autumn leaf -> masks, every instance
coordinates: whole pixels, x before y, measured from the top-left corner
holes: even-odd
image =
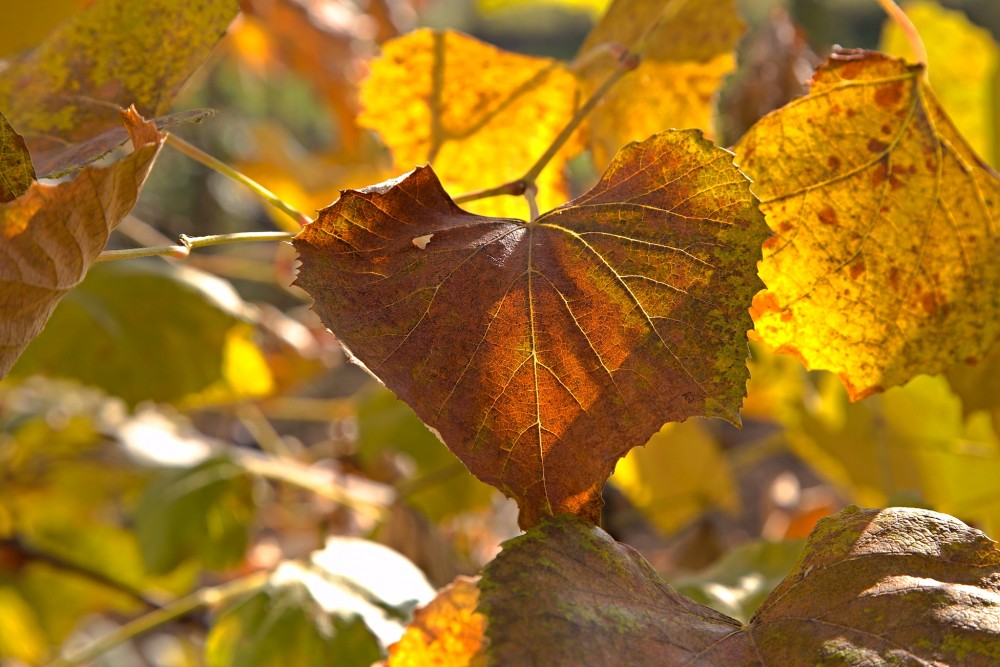
[[[0,105],[13,125],[25,138],[34,158],[42,152],[88,139],[120,124],[116,108],[132,104],[147,118],[164,115],[182,84],[205,60],[238,11],[236,0],[205,0],[194,3],[178,3],[173,0],[99,0],[73,15],[33,51],[14,61],[0,73]]]
[[[906,3],[906,13],[919,32],[926,46],[930,84],[948,116],[976,154],[995,165],[994,109],[995,81],[1000,63],[1000,50],[989,31],[970,22],[963,12],[947,9],[935,2],[919,1]],[[879,50],[889,55],[905,58],[913,62],[914,57],[907,38],[897,23],[888,18],[883,27]]]
[[[572,512],[597,521],[601,489],[619,457],[647,440],[664,423],[696,415],[717,416],[736,422],[746,380],[746,305],[758,288],[754,264],[765,231],[745,177],[733,167],[730,153],[713,146],[696,131],[666,132],[624,148],[594,190],[532,222],[474,216],[455,206],[430,168],[421,168],[401,178],[358,191],[348,191],[293,241],[303,263],[296,283],[314,297],[316,311],[347,348],[433,428],[474,474],[519,501],[522,525],[533,525],[543,514]],[[434,234],[425,250],[414,246],[413,238]]]
[[[485,667],[484,633],[486,622],[484,617],[475,611],[479,600],[478,578],[460,577],[442,589],[430,603],[414,611],[413,619],[400,640],[389,647],[388,667]]]
[[[754,299],[755,334],[777,350],[797,355],[811,368],[831,370],[841,377],[854,400],[904,383],[918,373],[938,373],[960,361],[981,358],[1000,334],[1000,253],[996,219],[1000,202],[998,177],[975,156],[942,111],[917,67],[874,52],[839,50],[816,72],[809,95],[763,118],[735,148],[741,168],[755,180],[755,191],[775,236],[766,242],[760,275],[769,289]]]
[[[699,128],[712,136],[715,97],[724,77],[735,68],[734,49],[745,28],[732,0],[699,2],[681,0],[616,0],[585,40],[578,57],[582,62],[577,74],[589,95],[606,79],[618,63],[608,55],[597,55],[606,44],[615,43],[631,49],[659,18],[662,12],[677,12],[644,37],[649,45],[638,68],[617,84],[588,118],[588,143],[598,170],[605,168],[620,146],[634,140],[640,140],[668,128]]]
[[[397,172],[430,162],[447,190],[459,194],[501,184],[521,177],[526,169],[542,155],[571,118],[575,110],[577,83],[564,65],[555,60],[509,53],[454,31],[435,32],[424,28],[385,43],[382,56],[372,63],[370,74],[362,86],[360,125],[377,131],[391,151]],[[581,148],[572,139],[537,179],[539,209],[545,211],[566,201],[568,189],[562,172],[567,160]],[[469,211],[501,217],[528,217],[528,207],[523,199],[504,197],[472,203]]]
[[[140,189],[164,140],[151,124],[147,124],[134,110],[121,113],[135,146],[135,151],[110,167],[87,167],[72,180],[53,185],[34,183],[19,199],[0,205],[0,229],[4,242],[0,248],[0,376],[5,375],[31,339],[38,335],[61,298],[82,280],[88,268],[104,247],[110,233],[135,204]],[[157,136],[157,140],[143,143],[141,136]]]
[[[819,522],[797,563],[745,626],[678,594],[632,548],[615,542],[604,532],[573,517],[557,517],[506,543],[501,554],[485,568],[480,586],[481,610],[488,620],[489,657],[498,664],[675,665],[743,667],[812,664],[911,664],[994,665],[1000,657],[1000,548],[983,534],[946,515],[910,508],[862,510],[852,507]]]
[[[23,138],[14,131],[4,115],[0,113],[0,203],[4,203],[14,200],[26,191],[35,179],[35,174],[27,148]]]

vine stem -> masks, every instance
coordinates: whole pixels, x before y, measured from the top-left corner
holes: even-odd
[[[310,218],[292,207],[262,185],[230,166],[177,136],[167,133],[167,143],[180,152],[215,171],[228,177],[248,188],[266,202],[286,214],[301,227],[311,222]]]
[[[918,64],[923,65],[925,78],[927,75],[928,57],[925,45],[916,27],[903,10],[898,6],[894,0],[878,0],[879,4],[886,13],[902,30]]]
[[[587,117],[621,78],[639,66],[643,54],[650,45],[652,36],[665,23],[677,16],[691,0],[673,0],[667,2],[656,17],[636,40],[630,48],[626,49],[616,43],[601,44],[591,52],[583,56],[580,63],[573,65],[573,69],[578,70],[601,55],[608,54],[617,56],[618,65],[575,113],[568,123],[534,164],[519,178],[495,187],[463,194],[453,199],[459,204],[501,195],[523,195],[535,187],[538,176],[564,145]],[[530,205],[534,196],[528,200]]]
[[[164,256],[176,258],[186,258],[193,249],[209,246],[237,243],[291,240],[295,236],[291,232],[242,232],[238,233],[198,237],[180,236],[178,245],[109,250],[103,252],[93,261],[103,262],[154,256]]]
[[[140,616],[109,633],[97,639],[85,647],[68,655],[60,657],[50,663],[47,667],[71,667],[89,662],[110,650],[128,641],[179,619],[201,608],[218,606],[235,598],[260,589],[266,584],[270,575],[269,571],[259,571],[247,576],[216,586],[201,589],[168,604],[147,614]]]

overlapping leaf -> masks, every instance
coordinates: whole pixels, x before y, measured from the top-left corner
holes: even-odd
[[[541,156],[572,117],[576,104],[576,82],[565,66],[557,61],[506,52],[454,31],[419,30],[385,44],[382,56],[374,62],[361,93],[363,112],[358,121],[364,126],[376,130],[392,151],[394,164],[399,172],[430,162],[448,191],[457,194],[499,185],[517,178]],[[562,170],[568,158],[580,148],[571,141],[537,179],[539,209],[545,211],[566,201],[567,189]],[[522,199],[502,198],[473,203],[468,210],[484,215],[528,217],[528,208]]]
[[[80,282],[90,265],[104,247],[110,233],[134,205],[142,185],[162,144],[162,137],[151,124],[145,122],[133,111],[123,114],[135,151],[110,167],[88,167],[73,180],[53,185],[33,184],[19,199],[0,205],[0,304],[0,375],[4,376],[31,339],[41,331],[56,305],[65,293]]]
[[[0,203],[5,203],[11,201],[24,193],[35,179],[35,174],[27,148],[23,138],[14,131],[4,115],[0,113]]]
[[[469,215],[452,202],[429,167],[362,191],[348,191],[294,240],[302,262],[297,284],[310,293],[324,322],[348,348],[435,429],[473,473],[519,501],[522,525],[531,525],[546,513],[574,512],[596,521],[602,486],[620,455],[645,442],[666,421],[707,414],[736,421],[746,379],[746,305],[758,288],[754,263],[765,231],[745,177],[733,167],[730,154],[711,145],[695,131],[663,133],[624,148],[594,190],[530,223]]]
[[[476,578],[460,577],[438,592],[437,597],[425,606],[415,610],[413,620],[408,626],[403,637],[389,648],[388,667],[486,667],[485,656],[484,634],[486,622],[482,614],[476,612],[479,596]]]
[[[582,45],[580,55],[587,60],[578,73],[586,91],[592,93],[618,64],[611,56],[594,54],[594,50],[613,42],[632,49],[651,27],[653,31],[644,37],[648,44],[639,67],[616,85],[588,118],[588,143],[598,169],[603,169],[620,147],[630,141],[640,140],[668,128],[699,128],[712,135],[715,97],[724,77],[735,67],[734,49],[744,29],[733,0],[706,2],[682,0],[616,0]],[[658,24],[662,12],[664,20]]]
[[[15,128],[25,137],[34,157],[41,151],[88,139],[119,124],[117,107],[133,104],[147,118],[165,114],[179,88],[204,61],[237,13],[235,0],[203,0],[191,3],[178,3],[173,0],[100,0],[74,14],[39,46],[0,72],[0,105]]]
[[[557,517],[506,543],[503,553],[486,567],[480,586],[482,612],[486,615],[490,658],[498,664],[649,665],[657,664],[732,667],[832,664],[959,664],[972,667],[996,664],[1000,657],[1000,548],[983,534],[946,515],[915,509],[862,510],[852,507],[819,523],[794,568],[745,625],[679,595],[631,548],[614,542],[607,534],[572,517]]]
[[[773,348],[798,355],[809,367],[832,370],[842,378],[855,399],[901,384],[918,373],[937,373],[959,361],[981,358],[1000,334],[1000,246],[997,217],[1000,212],[1000,181],[973,153],[948,120],[921,77],[921,69],[875,52],[839,51],[815,74],[810,94],[763,118],[736,147],[739,165],[756,181],[755,189],[775,236],[767,242],[760,274],[769,289],[754,301],[755,332]]]

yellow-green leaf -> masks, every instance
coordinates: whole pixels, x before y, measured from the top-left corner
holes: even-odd
[[[766,242],[760,274],[768,289],[753,300],[756,334],[775,349],[799,356],[811,368],[831,370],[841,377],[854,400],[904,383],[917,374],[941,372],[959,361],[983,357],[1000,333],[1000,180],[978,159],[942,111],[919,68],[875,52],[839,50],[816,72],[809,94],[758,121],[736,147],[738,164],[756,182],[754,187],[775,236]]]
[[[0,203],[4,203],[14,200],[26,191],[35,179],[35,174],[26,144],[23,138],[14,131],[4,115],[0,112]],[[127,141],[127,134],[123,131],[123,141]]]
[[[386,43],[362,87],[360,124],[377,131],[392,152],[395,168],[402,172],[430,162],[447,190],[455,195],[503,184],[519,177],[541,156],[572,117],[576,104],[576,82],[565,66],[556,60],[509,53],[454,31],[439,32],[423,29]],[[539,209],[545,211],[567,201],[567,186],[562,170],[568,158],[580,149],[571,141],[537,179]],[[528,206],[522,198],[500,197],[469,204],[468,209],[482,215],[528,218]]]
[[[669,17],[646,37],[648,44],[638,68],[623,79],[609,92],[588,119],[588,143],[598,170],[602,170],[622,145],[670,128],[699,128],[712,137],[716,94],[724,77],[736,67],[734,49],[745,27],[732,0],[695,1],[691,0],[616,0],[589,35],[580,50],[580,57],[586,61],[578,73],[586,93],[592,93],[618,64],[608,53],[594,55],[595,51],[612,42],[630,49],[662,14]]]
[[[1000,61],[1000,50],[989,31],[970,22],[963,12],[943,8],[936,2],[920,0],[907,3],[904,7],[907,15],[917,28],[926,46],[930,84],[942,106],[975,153],[995,165],[997,156],[993,153],[996,147],[995,127],[996,109],[995,97],[996,78]],[[880,50],[890,55],[906,58],[912,63],[914,55],[902,30],[894,20],[886,19],[880,42]]]

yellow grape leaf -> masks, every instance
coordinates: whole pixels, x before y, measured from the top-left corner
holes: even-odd
[[[48,647],[48,643],[34,611],[14,587],[5,585],[0,577],[0,655],[16,660],[24,661],[29,664],[41,662]]]
[[[0,112],[0,203],[10,202],[25,192],[35,179],[35,175],[27,147],[22,137],[15,132],[4,115]]]
[[[994,128],[995,110],[995,80],[1000,62],[1000,50],[989,31],[970,22],[963,12],[946,9],[935,2],[923,0],[905,4],[905,11],[920,33],[926,45],[930,83],[944,109],[976,154],[996,165]],[[893,20],[886,20],[880,42],[880,50],[890,55],[913,60],[914,55],[902,30]]]
[[[518,178],[541,156],[572,117],[576,106],[577,83],[564,65],[555,60],[509,53],[457,32],[422,29],[386,43],[383,54],[373,64],[361,92],[363,111],[359,119],[361,125],[377,131],[392,151],[395,168],[402,171],[430,162],[446,189],[455,195],[499,185]],[[539,210],[545,211],[566,202],[568,191],[563,169],[569,157],[580,151],[579,144],[571,140],[537,179]],[[499,197],[467,204],[466,209],[483,216],[528,218],[528,206],[522,197]]]
[[[740,166],[755,182],[754,189],[775,235],[765,243],[760,275],[768,289],[755,297],[753,311],[757,337],[779,351],[797,355],[811,368],[831,370],[842,378],[853,401],[903,383],[919,373],[939,373],[958,361],[982,358],[1000,333],[1000,248],[996,218],[1000,210],[1000,180],[978,159],[945,115],[923,78],[921,68],[875,52],[838,49],[815,74],[809,94],[766,116],[752,128],[735,148]]]
[[[135,147],[134,152],[109,167],[88,167],[71,180],[53,186],[36,182],[18,199],[0,205],[0,325],[0,377],[4,376],[27,345],[42,329],[61,298],[82,280],[90,265],[103,249],[110,233],[132,208],[165,137],[132,110],[121,113]]]
[[[13,126],[25,137],[32,152],[88,139],[119,124],[117,107],[132,104],[146,117],[158,116],[166,112],[179,88],[205,59],[237,13],[236,0],[205,0],[194,3],[179,3],[174,0],[98,0],[85,9],[74,14],[35,49],[0,71],[0,105]]]
[[[691,419],[685,422],[667,424],[643,447],[632,449],[617,465],[612,480],[643,515],[666,534],[672,534],[709,509],[718,508],[733,512],[738,510],[739,502],[735,479],[723,451],[700,420]]]
[[[712,137],[715,97],[724,77],[735,68],[735,47],[744,30],[744,25],[736,10],[734,0],[702,1],[684,0],[616,0],[584,42],[578,58],[584,61],[578,73],[586,93],[592,93],[618,65],[612,56],[594,51],[611,42],[630,48],[663,12],[678,12],[648,35],[649,45],[638,68],[623,79],[609,92],[588,118],[588,143],[598,170],[604,169],[621,146],[631,141],[640,140],[667,128],[699,128]]]
[[[562,8],[566,10],[583,12],[597,17],[608,8],[610,0],[476,0],[476,6],[480,13],[488,15],[490,14],[521,10],[533,10],[540,7]]]
[[[402,637],[388,649],[387,667],[485,667],[486,663],[484,633],[487,619],[476,611],[479,599],[478,578],[460,576],[440,591],[436,597],[425,606],[414,611],[413,618]]]

